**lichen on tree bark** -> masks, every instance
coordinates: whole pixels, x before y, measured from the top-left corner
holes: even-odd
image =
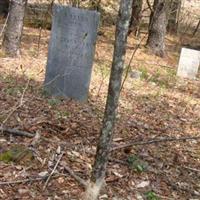
[[[169,2],[164,0],[154,0],[153,10],[150,17],[149,29],[149,33],[147,41],[147,45],[155,55],[162,57],[165,55],[165,39],[167,23],[167,14],[168,10]]]
[[[21,39],[22,34],[23,26],[25,11],[27,0],[11,0],[10,3],[8,20],[4,36],[2,45],[5,52],[8,56],[14,57],[18,55],[19,55],[19,51],[20,47]]]

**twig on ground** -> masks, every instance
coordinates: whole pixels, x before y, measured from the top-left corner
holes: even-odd
[[[46,177],[42,177],[30,178],[21,180],[13,181],[0,182],[0,186],[4,185],[17,184],[25,183],[29,182],[38,181],[44,180],[48,177],[44,176]]]
[[[169,137],[157,139],[154,139],[146,141],[133,141],[129,143],[120,145],[116,147],[114,147],[110,150],[113,151],[129,147],[136,145],[145,145],[158,143],[165,142],[181,141],[190,140],[200,140],[200,136],[196,136],[192,137],[189,136],[185,137],[179,137],[181,138],[171,137],[171,138]]]
[[[191,189],[183,187],[179,185],[174,183],[174,181],[170,180],[166,175],[164,180],[166,184],[172,187],[172,189],[177,190],[175,191],[180,191],[181,190],[192,195],[192,196],[196,196],[200,197],[200,194],[199,193],[195,191],[191,191]]]
[[[9,16],[9,13],[8,13],[4,24],[0,34],[0,38],[1,38],[6,27]]]
[[[46,180],[48,177],[49,176],[45,176],[41,177],[29,178],[25,179],[13,181],[10,181],[0,182],[0,186],[7,185],[18,184],[31,182],[42,181]],[[64,174],[59,173],[54,175],[50,178],[57,178],[63,176],[67,176]]]
[[[109,162],[119,163],[119,164],[123,165],[128,166],[128,162],[121,160],[113,158],[109,158]]]
[[[61,160],[64,153],[63,151],[62,153],[58,159],[55,166],[54,167],[47,179],[44,185],[43,190],[45,190],[53,174],[54,174],[57,167],[60,161]]]
[[[25,92],[27,91],[30,81],[30,79],[29,79],[25,87],[21,96],[19,104],[18,103],[12,108],[10,112],[6,118],[2,123],[3,126],[17,109],[18,110],[22,105],[23,105],[24,101]]]
[[[173,200],[175,199],[173,198],[172,198],[158,194],[156,195],[162,199]]]
[[[36,135],[25,131],[21,131],[16,129],[4,128],[2,127],[4,126],[0,126],[0,132],[5,134],[9,134],[19,136],[23,136],[27,137],[32,138]]]
[[[200,173],[200,170],[193,168],[185,166],[182,167],[184,168],[194,172]]]
[[[73,170],[72,170],[67,166],[63,166],[66,171],[77,181],[80,185],[84,187],[84,189],[87,188],[87,182],[80,177],[75,174]]]

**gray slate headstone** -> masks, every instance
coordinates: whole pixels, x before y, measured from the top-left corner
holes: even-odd
[[[53,9],[53,19],[50,43],[49,46],[47,66],[45,80],[44,85],[46,90],[50,95],[63,97],[67,97],[75,99],[81,101],[87,101],[89,87],[91,76],[92,66],[94,57],[95,47],[97,32],[100,16],[96,11],[92,11],[86,10],[70,7],[55,5]]]
[[[196,79],[195,78],[198,72],[198,70],[200,63],[200,51],[186,48],[182,48],[180,57],[178,69],[177,74],[177,76],[184,78],[192,79]]]

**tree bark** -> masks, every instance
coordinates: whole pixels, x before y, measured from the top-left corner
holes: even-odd
[[[102,185],[103,184],[110,151],[114,127],[118,104],[120,93],[121,84],[124,64],[125,55],[127,38],[132,7],[132,0],[121,0],[116,29],[114,50],[112,67],[111,72],[107,99],[102,128],[100,138],[98,143],[97,150],[90,181],[84,200],[95,200],[98,195]]]
[[[141,18],[141,15],[143,0],[133,0],[132,7],[132,13],[130,23],[129,30],[129,34],[133,32],[136,37],[138,35]]]
[[[169,2],[164,0],[154,0],[153,10],[151,13],[149,27],[149,32],[147,41],[147,45],[154,54],[161,57],[164,57],[165,53],[165,39],[167,23],[167,14],[168,10]]]
[[[2,45],[6,55],[13,57],[19,55],[20,46],[24,20],[25,10],[27,0],[11,0],[10,3],[9,11],[9,15],[7,25],[6,27]]]

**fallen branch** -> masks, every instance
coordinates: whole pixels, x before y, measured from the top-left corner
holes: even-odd
[[[191,171],[195,172],[200,173],[200,169],[199,171],[198,169],[185,166],[182,167],[184,168]]]
[[[113,162],[116,163],[126,166],[130,165],[128,163],[128,162],[121,160],[113,158],[109,158],[109,162]]]
[[[24,97],[27,90],[29,86],[30,80],[31,79],[29,79],[22,93],[20,100],[20,102],[16,104],[13,108],[11,108],[10,112],[6,118],[2,123],[4,125],[8,120],[15,112],[16,111],[21,107],[23,106],[24,102]]]
[[[178,138],[174,137],[169,138],[171,137],[157,139],[145,141],[133,141],[129,143],[117,146],[118,147],[114,147],[110,150],[113,151],[129,147],[136,145],[145,145],[158,143],[165,142],[183,141],[188,140],[199,140],[200,138],[200,136],[191,137],[187,136],[188,137],[182,137]]]
[[[43,190],[45,190],[52,176],[55,172],[56,169],[60,161],[61,160],[64,153],[62,153],[58,159],[55,166],[54,167],[47,179],[44,185]]]
[[[4,134],[9,134],[19,136],[23,136],[27,137],[32,138],[36,135],[34,134],[29,132],[17,130],[18,129],[3,128],[1,125],[0,128],[0,132]]]
[[[74,171],[67,166],[63,166],[66,171],[77,181],[80,185],[84,187],[84,189],[86,189],[88,184],[87,183],[85,180],[75,174]]]
[[[44,176],[46,177],[42,177],[30,178],[21,180],[13,181],[0,182],[0,186],[5,185],[18,184],[31,182],[35,181],[39,181],[44,180],[48,177]]]
[[[6,185],[19,184],[33,182],[39,181],[43,181],[47,179],[48,178],[48,174],[47,176],[40,177],[30,178],[19,180],[14,181],[10,181],[0,182],[0,186]],[[57,178],[62,176],[66,176],[67,175],[63,174],[58,173],[58,174],[52,176],[51,178]]]

